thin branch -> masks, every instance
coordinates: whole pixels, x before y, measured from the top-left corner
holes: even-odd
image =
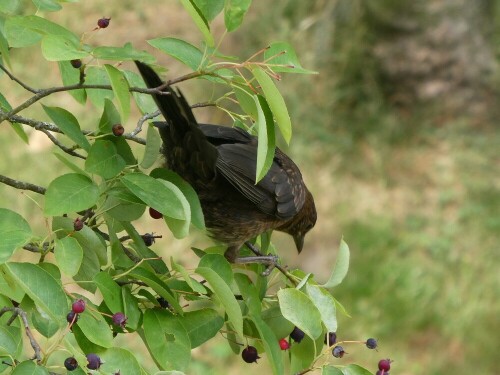
[[[46,188],[26,182],[15,180],[6,176],[2,175],[0,175],[0,182],[18,189],[25,190],[29,190],[43,195],[46,191]]]
[[[0,69],[4,71],[12,80],[16,82],[28,91],[33,92],[31,93],[37,94],[39,90],[32,88],[29,86],[25,84],[11,73],[1,64],[0,65]]]
[[[86,159],[86,157],[63,145],[47,130],[43,129],[40,129],[53,143],[63,151],[68,154],[82,159]]]
[[[137,123],[137,125],[136,127],[130,134],[134,136],[138,134],[142,129],[143,124],[148,120],[152,119],[160,115],[162,113],[158,110],[156,111],[151,113],[147,113],[141,117],[140,118]]]
[[[202,103],[198,103],[191,105],[192,110],[193,109],[195,108],[208,107],[212,106],[217,107],[217,103],[213,102],[200,102]]]
[[[16,307],[5,307],[0,310],[0,318],[4,313],[9,311],[13,313],[13,314],[7,325],[10,325],[18,315],[21,319],[25,328],[25,332],[35,353],[33,358],[36,359],[38,364],[40,364],[42,360],[41,353],[41,349],[39,345],[35,339],[30,329],[27,317],[25,311],[20,308]]]

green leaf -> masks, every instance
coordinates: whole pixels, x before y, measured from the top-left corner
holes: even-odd
[[[235,273],[234,278],[242,295],[245,302],[249,310],[251,316],[256,316],[261,317],[261,311],[262,307],[261,300],[259,297],[259,294],[255,286],[251,281],[248,276],[240,273]]]
[[[87,172],[96,174],[106,179],[109,179],[117,175],[125,168],[126,164],[125,160],[117,153],[117,149],[113,142],[104,140],[96,140],[89,150],[87,158],[85,162],[85,168]]]
[[[223,10],[224,6],[224,0],[191,0],[194,4],[203,15],[207,21],[211,21]]]
[[[303,68],[299,62],[295,51],[291,45],[287,43],[283,42],[275,42],[270,45],[268,49],[264,53],[264,59],[273,71],[278,72],[300,73],[307,74],[317,74],[317,72],[309,70]]]
[[[122,221],[132,221],[136,220],[142,216],[146,208],[142,201],[141,201],[127,189],[121,186],[118,186],[109,190],[105,202],[101,208],[102,210],[107,212],[108,215],[117,220]]]
[[[258,119],[258,113],[256,103],[254,98],[254,94],[248,86],[244,85],[233,85],[233,90],[238,101],[240,105],[244,112],[252,117],[252,119]]]
[[[142,159],[140,163],[141,168],[147,169],[154,165],[159,156],[159,151],[161,147],[162,142],[159,134],[153,126],[149,125],[148,124],[147,129],[146,145],[144,149],[144,153]]]
[[[205,42],[208,46],[213,47],[215,43],[214,44],[214,39],[210,31],[210,28],[207,21],[201,11],[194,5],[192,1],[188,0],[180,0],[182,4],[193,20],[203,35],[205,40]]]
[[[54,278],[51,274],[37,265],[29,263],[16,263],[12,262],[3,264],[3,269],[7,271],[10,277],[15,280],[30,298],[35,302],[36,306],[61,326],[64,324],[66,315],[68,311],[68,304],[66,295],[59,281]]]
[[[45,196],[45,207],[44,211],[45,215],[50,216],[62,215],[62,214],[81,211],[91,207],[96,203],[99,196],[99,188],[88,177],[74,173],[70,173],[58,177],[49,184]]]
[[[201,345],[212,338],[217,334],[224,324],[224,319],[213,309],[204,308],[198,310],[187,312],[184,316],[179,318],[179,322],[183,325],[189,336],[191,344],[191,348],[193,349]]]
[[[41,11],[48,11],[52,12],[61,10],[62,6],[56,1],[52,0],[32,0],[34,4],[40,12]]]
[[[198,267],[202,267],[209,268],[216,272],[226,283],[229,286],[233,283],[233,274],[231,266],[224,256],[219,254],[205,254],[200,260]]]
[[[212,269],[204,267],[198,267],[195,272],[205,278],[224,307],[229,320],[237,334],[241,337],[243,337],[243,320],[241,310],[237,301],[233,293],[230,288],[220,276]]]
[[[121,179],[122,183],[135,195],[147,205],[162,213],[164,215],[176,219],[182,220],[186,219],[183,205],[178,196],[178,192],[171,189],[160,181],[141,173],[133,173],[125,175]]]
[[[281,351],[279,345],[277,345],[277,338],[274,334],[270,327],[257,315],[252,314],[251,317],[259,333],[260,338],[262,339],[262,343],[269,358],[270,363],[273,371],[273,374],[278,375],[284,374],[284,369]]]
[[[286,142],[289,144],[292,134],[291,120],[284,100],[279,91],[272,80],[262,68],[255,68],[251,71],[259,83],[265,96],[267,102],[277,123],[281,133]]]
[[[79,318],[76,323],[83,333],[87,339],[94,344],[105,348],[109,348],[113,346],[113,337],[112,332],[108,324],[104,318],[100,313],[96,311],[91,311],[88,307],[84,313],[79,314]],[[86,301],[87,305],[90,302]]]
[[[254,98],[257,109],[258,115],[257,119],[258,135],[257,165],[256,168],[256,183],[258,183],[267,173],[272,164],[275,153],[275,135],[274,122],[269,108],[264,98],[257,94]]]
[[[166,216],[164,216],[164,219],[175,238],[180,239],[186,237],[189,233],[189,228],[191,221],[191,211],[189,203],[184,195],[180,189],[174,184],[168,181],[159,179],[158,181],[160,182],[172,192],[175,194],[179,202],[181,202],[184,214],[184,219],[180,220]]]
[[[342,374],[347,375],[372,375],[372,372],[371,372],[364,368],[358,365],[354,364],[351,364],[346,367],[342,369]]]
[[[147,41],[152,46],[173,57],[189,67],[194,71],[196,71],[202,68],[204,55],[199,49],[183,40],[168,37],[166,38],[158,38]]]
[[[0,12],[9,14],[13,14],[18,8],[20,4],[19,3],[20,0],[0,0]]]
[[[139,60],[148,63],[152,63],[156,60],[153,56],[145,51],[140,51],[134,48],[131,43],[126,43],[123,47],[111,46],[100,46],[93,49],[91,53],[95,58],[105,60],[122,61]]]
[[[201,294],[205,294],[207,291],[205,287],[200,283],[196,280],[189,276],[188,272],[187,271],[183,266],[179,264],[174,262],[172,258],[171,260],[172,268],[181,274],[183,278],[192,290],[196,292]]]
[[[153,309],[147,309],[144,315],[144,320],[143,324],[145,341],[152,356],[159,368],[164,370],[175,369],[183,371],[187,369],[191,358],[191,346],[188,334],[181,323],[179,325],[179,320],[169,312],[165,310]]]
[[[155,112],[158,109],[151,95],[135,92],[131,92],[134,99],[142,114]],[[134,72],[128,71],[123,71],[129,83],[129,87],[135,87],[146,88],[144,81],[140,75]]]
[[[127,318],[127,324],[126,322],[127,329],[137,330],[140,326],[142,314],[138,306],[138,302],[136,297],[131,293],[130,289],[126,287],[122,287],[121,289],[124,308],[123,312]]]
[[[15,368],[10,374],[13,375],[49,375],[49,371],[44,367],[38,366],[32,360],[28,360],[18,364]]]
[[[54,253],[59,269],[65,274],[72,277],[77,273],[82,263],[83,259],[83,250],[77,240],[73,237],[68,237],[70,236],[55,240],[55,246]]]
[[[129,277],[136,278],[144,282],[163,298],[165,298],[178,314],[183,315],[183,310],[176,298],[172,294],[168,287],[161,279],[151,272],[141,267],[138,267],[129,272]]]
[[[117,99],[122,121],[126,122],[130,114],[130,98],[129,91],[128,82],[122,72],[116,68],[109,64],[105,64],[105,68],[108,75],[110,79],[111,85]]]
[[[316,285],[311,284],[307,284],[306,289],[307,293],[319,311],[321,315],[322,320],[328,332],[337,332],[337,325],[336,312],[335,301],[333,297],[329,294],[327,290]]]
[[[134,374],[141,375],[141,367],[138,361],[132,353],[126,349],[120,348],[110,348],[100,355],[103,363],[99,370],[104,373],[111,374],[119,373],[123,375],[130,374]]]
[[[329,289],[334,287],[338,285],[342,282],[346,275],[348,271],[349,265],[350,252],[348,246],[342,238],[340,243],[339,250],[337,256],[337,261],[328,281],[322,286]]]
[[[112,313],[123,312],[124,308],[122,300],[122,295],[121,288],[113,279],[107,272],[99,272],[94,278],[94,282],[101,293],[103,297],[105,303]]]
[[[2,58],[9,67],[11,67],[10,54],[8,41],[3,33],[3,23],[1,23],[1,17],[0,20],[0,54]]]
[[[80,174],[86,176],[90,179],[90,175],[89,175],[82,169],[66,157],[66,154],[63,154],[58,152],[54,152],[53,155],[60,161],[75,173]]]
[[[70,61],[59,61],[58,64],[62,79],[62,81],[65,86],[72,85],[79,83],[80,79],[80,70],[75,68],[71,65]],[[78,103],[83,104],[86,102],[87,95],[85,89],[81,89],[77,90],[71,90],[67,91]]]
[[[89,85],[109,85],[111,84],[108,76],[104,68],[95,66],[91,66],[86,68],[85,73],[86,74],[85,83]],[[91,101],[96,107],[101,108],[104,106],[105,99],[111,100],[115,97],[112,90],[96,89],[90,89],[86,91],[88,96]]]
[[[291,333],[294,328],[294,324],[284,318],[281,312],[279,305],[276,303],[269,308],[262,311],[261,317],[272,330],[277,338],[281,338],[286,337]]]
[[[330,365],[326,365],[322,367],[322,370],[321,375],[343,375],[343,372],[338,368]]]
[[[87,139],[82,133],[78,121],[74,115],[68,111],[62,108],[56,107],[51,107],[43,106],[46,113],[63,132],[67,136],[83,149],[88,152],[90,148],[90,144]]]
[[[18,247],[25,245],[32,235],[31,229],[27,221],[21,216],[15,212],[4,208],[0,208],[0,264],[7,261]]]
[[[288,288],[279,290],[277,294],[281,311],[284,317],[298,327],[314,340],[322,334],[321,314],[307,295],[296,289]]]
[[[244,16],[248,10],[251,4],[251,0],[225,0],[224,15],[224,19],[226,28],[229,33],[237,29],[241,25]]]
[[[0,357],[7,357],[5,356],[17,357],[21,354],[22,350],[22,337],[21,330],[19,326],[9,326],[2,324],[0,327]]]
[[[81,50],[79,43],[74,43],[73,39],[67,39],[66,37],[58,35],[52,35],[48,34],[50,35],[45,35],[42,39],[41,48],[43,56],[49,61],[64,61],[76,59],[80,59],[88,57],[89,53]]]

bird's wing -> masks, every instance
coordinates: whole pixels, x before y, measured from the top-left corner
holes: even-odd
[[[256,142],[256,138],[248,133],[242,129],[225,126],[208,124],[199,124],[200,129],[205,135],[211,144],[216,145],[216,146],[229,143],[247,143]]]
[[[238,190],[248,199],[255,204],[258,209],[267,214],[283,219],[291,218],[302,208],[305,198],[305,189],[300,172],[294,163],[278,149],[270,169],[266,175],[259,183],[255,184],[257,152],[257,145],[253,143],[244,144],[233,143],[235,144],[223,144],[217,147],[219,154],[216,165],[218,171]]]

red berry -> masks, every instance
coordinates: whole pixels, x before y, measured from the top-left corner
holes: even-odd
[[[288,341],[284,338],[279,340],[279,343],[281,350],[286,350],[290,348],[290,345]]]
[[[78,363],[76,359],[72,357],[68,357],[64,362],[64,364],[65,368],[69,371],[72,371],[76,369],[78,367]]]
[[[253,363],[253,362],[257,363],[257,359],[259,359],[258,353],[256,348],[252,346],[247,346],[242,352],[242,357],[245,362],[249,363]]]
[[[79,218],[79,217],[75,219],[73,225],[74,223],[74,229],[75,231],[79,231],[83,229],[84,225],[83,221]]]
[[[98,370],[101,365],[100,357],[97,355],[93,353],[91,353],[86,356],[88,362],[87,367],[92,370]]]
[[[70,61],[71,65],[76,69],[79,69],[82,65],[82,61],[79,59],[75,59]]]
[[[305,335],[305,333],[297,327],[294,327],[293,331],[290,334],[290,336],[295,342],[300,343],[304,337]]]
[[[149,213],[152,218],[155,219],[161,219],[163,216],[164,215],[154,209],[150,207],[149,209]]]
[[[114,324],[123,328],[124,328],[127,320],[127,317],[121,312],[116,312],[112,317],[113,324]]]
[[[67,315],[67,321],[69,324],[76,323],[77,320],[78,322],[79,315],[73,311],[70,311]]]
[[[81,299],[79,299],[72,303],[72,310],[73,312],[78,314],[84,312],[85,308],[85,301]]]
[[[116,124],[112,126],[112,131],[115,136],[120,136],[124,134],[124,127],[120,124]]]
[[[390,370],[391,360],[389,359],[383,359],[379,361],[378,366],[379,370],[383,370],[387,372]]]
[[[109,26],[110,20],[112,18],[108,18],[102,17],[104,18],[99,19],[97,23],[98,27],[101,28],[107,28]]]

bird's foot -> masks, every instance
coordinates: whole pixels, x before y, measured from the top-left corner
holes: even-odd
[[[277,266],[279,258],[274,255],[256,255],[258,256],[238,257],[234,259],[234,264],[262,264],[267,265],[266,269],[262,272],[262,276],[269,276],[273,269]]]

